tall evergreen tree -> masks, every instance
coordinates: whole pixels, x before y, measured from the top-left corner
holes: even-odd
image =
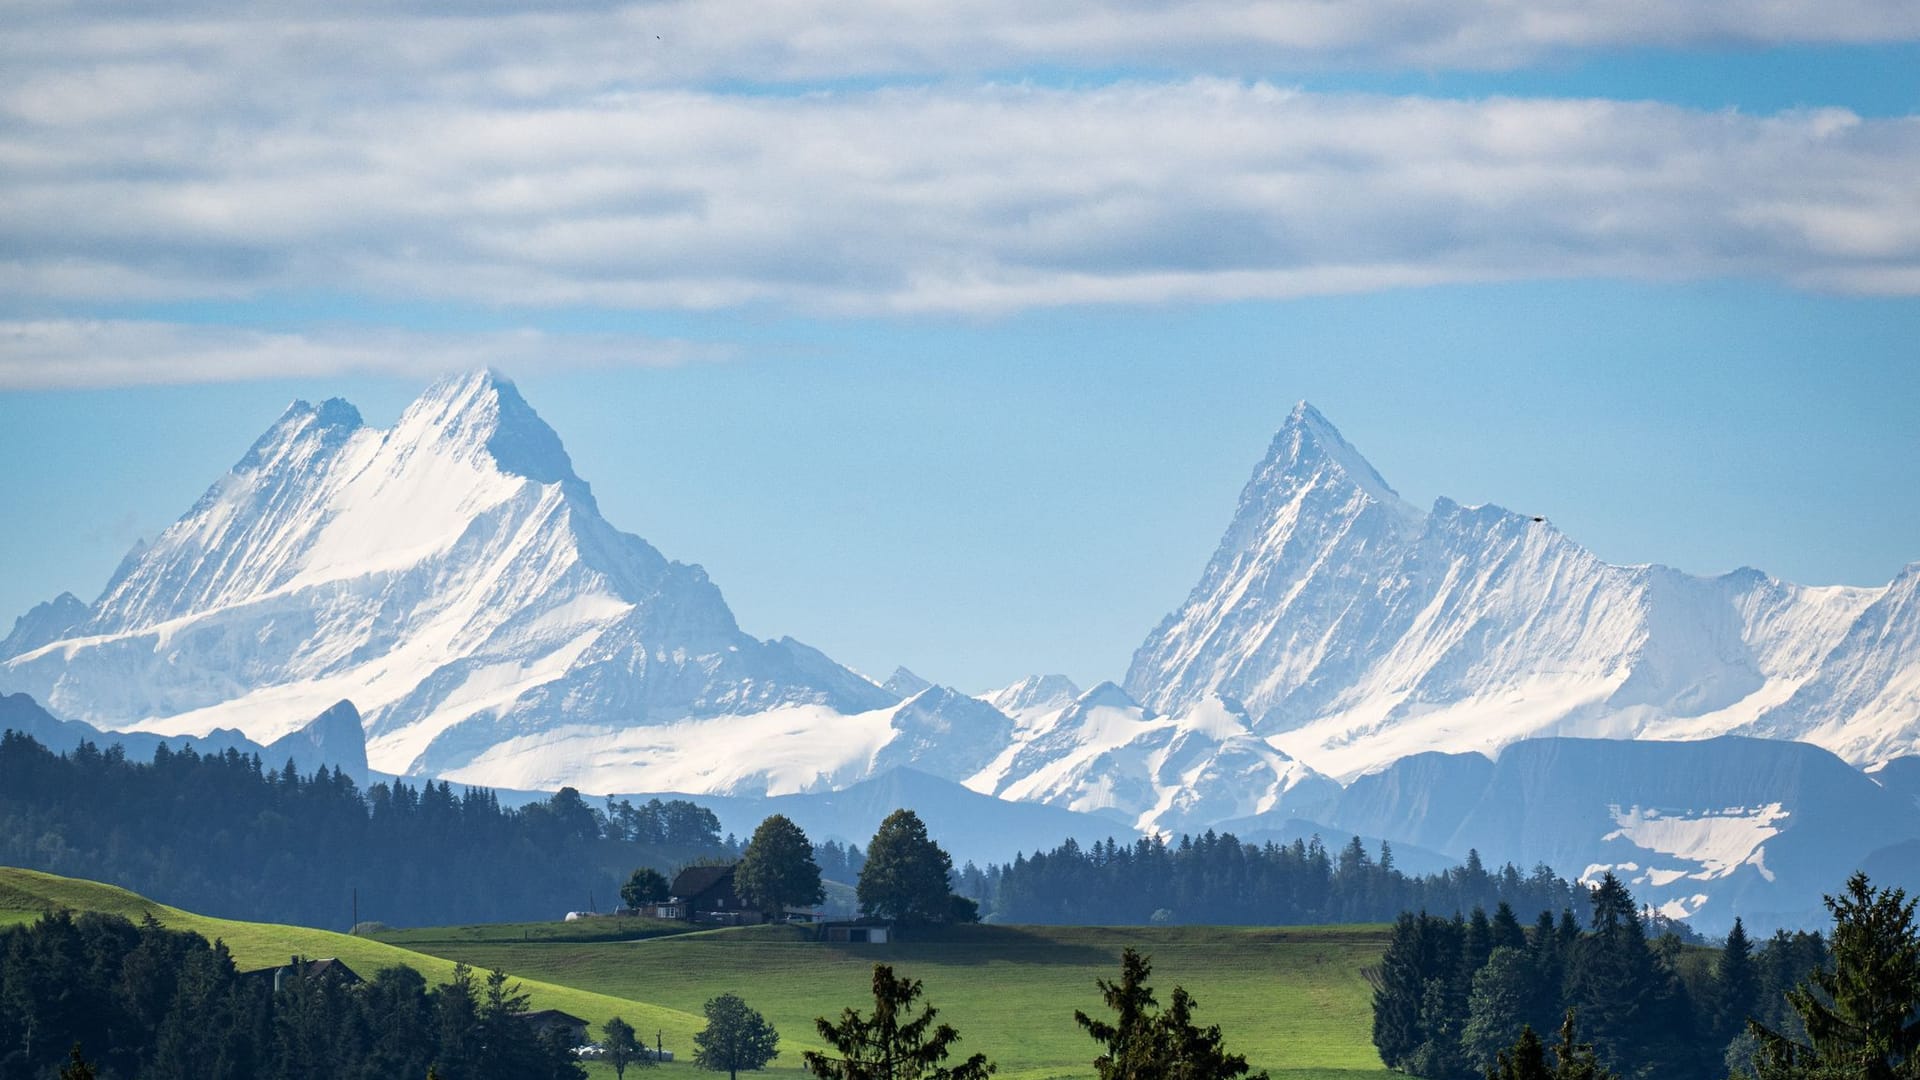
[[[1814,970],[1807,983],[1787,994],[1789,1002],[1802,1021],[1809,1042],[1799,1045],[1777,1030],[1755,1023],[1752,1028],[1760,1043],[1759,1068],[1761,1080],[1825,1080],[1842,1076],[1862,1080],[1892,1080],[1920,1075],[1920,934],[1914,923],[1915,903],[1901,889],[1874,889],[1865,873],[1856,873],[1848,880],[1845,893],[1825,900],[1834,918],[1831,970]]]
[[[1200,1027],[1191,1017],[1196,1004],[1183,987],[1175,986],[1167,1010],[1157,1013],[1155,996],[1146,981],[1151,969],[1149,960],[1130,947],[1123,950],[1120,981],[1096,980],[1106,1006],[1114,1012],[1114,1020],[1095,1019],[1076,1009],[1075,1020],[1104,1050],[1093,1061],[1099,1080],[1231,1080],[1247,1075],[1250,1068],[1244,1056],[1226,1052],[1219,1026]],[[1266,1080],[1265,1072],[1256,1074],[1249,1080]]]
[[[832,1054],[805,1051],[802,1065],[819,1080],[983,1080],[997,1070],[982,1054],[977,1053],[951,1067],[945,1064],[960,1036],[950,1024],[934,1024],[938,1010],[927,1004],[915,1005],[923,994],[920,981],[895,977],[890,965],[874,965],[872,985],[874,1004],[872,1016],[863,1016],[852,1007],[844,1010],[838,1023],[821,1017],[815,1021],[820,1036],[832,1049]]]
[[[1375,980],[1372,1040],[1388,1067],[1403,1068],[1426,1038],[1421,1024],[1421,1011],[1426,975],[1422,962],[1428,948],[1424,940],[1427,918],[1403,912],[1395,922]]]
[[[1715,1041],[1723,1046],[1743,1032],[1748,1019],[1753,1018],[1759,992],[1759,975],[1752,956],[1752,947],[1741,920],[1737,916],[1718,957],[1714,968],[1714,1020],[1712,1028]]]

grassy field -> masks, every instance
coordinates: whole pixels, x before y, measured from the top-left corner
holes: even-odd
[[[1094,979],[1117,976],[1121,948],[1132,944],[1153,956],[1153,983],[1163,1003],[1176,983],[1196,996],[1200,1021],[1223,1026],[1229,1047],[1288,1080],[1354,1080],[1387,1075],[1369,1041],[1371,993],[1361,973],[1384,949],[1385,928],[960,928],[937,937],[882,947],[814,944],[795,929],[769,927],[707,932],[618,943],[575,944],[529,941],[508,932],[416,941],[414,947],[477,965],[499,965],[534,978],[697,1013],[707,998],[731,989],[768,1016],[782,1034],[781,1073],[795,1068],[800,1050],[817,1047],[812,1018],[851,1006],[870,1008],[870,965],[883,961],[924,983],[928,999],[962,1032],[964,1052],[983,1051],[1000,1065],[1002,1076],[1024,1080],[1088,1077],[1095,1047],[1072,1020],[1075,1008],[1097,1014],[1102,1009]]]
[[[771,1074],[798,1076],[800,1051],[819,1047],[812,1020],[849,1006],[870,1009],[870,965],[882,961],[925,983],[927,998],[963,1033],[962,1052],[984,1051],[1010,1080],[1089,1078],[1095,1046],[1073,1022],[1073,1010],[1102,1011],[1095,979],[1117,977],[1120,949],[1130,944],[1152,955],[1154,985],[1163,1003],[1176,983],[1196,996],[1200,1022],[1224,1027],[1228,1046],[1280,1080],[1368,1080],[1387,1076],[1369,1041],[1371,993],[1361,971],[1378,960],[1386,939],[1385,927],[1265,928],[966,927],[883,947],[815,944],[797,929],[768,927],[675,934],[676,926],[633,920],[454,927],[385,932],[377,940],[306,928],[215,919],[173,909],[114,887],[0,867],[0,927],[58,908],[117,913],[136,919],[149,912],[167,926],[225,940],[242,969],[278,964],[292,954],[339,957],[364,975],[392,963],[412,966],[434,983],[446,980],[456,959],[479,969],[501,967],[523,983],[538,1008],[559,1008],[599,1023],[618,1014],[686,1059],[706,999],[731,990],[767,1015],[781,1032],[783,1052]],[[696,1072],[684,1062],[637,1074],[665,1079]],[[610,1068],[595,1064],[593,1080],[614,1075]]]

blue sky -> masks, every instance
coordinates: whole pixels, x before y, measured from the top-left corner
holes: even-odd
[[[1799,582],[1881,583],[1920,554],[1920,186],[1920,13],[1904,3],[1844,2],[1804,14],[1767,4],[1548,4],[1438,3],[1411,21],[1401,5],[1208,2],[940,7],[910,28],[885,4],[786,5],[743,21],[698,4],[338,8],[323,18],[208,5],[186,18],[141,18],[104,5],[46,5],[0,48],[0,621],[65,588],[91,599],[128,545],[180,514],[293,397],[346,396],[384,424],[438,371],[495,364],[560,431],[611,520],[714,574],[748,631],[799,637],[876,676],[899,664],[972,690],[1055,669],[1084,682],[1120,677],[1131,649],[1196,579],[1252,466],[1295,399],[1309,398],[1416,504],[1440,495],[1543,513],[1606,559],[1717,572],[1747,563]]]

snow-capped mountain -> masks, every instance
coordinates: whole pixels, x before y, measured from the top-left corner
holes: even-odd
[[[743,633],[701,568],[676,562],[605,522],[555,434],[505,379],[486,373],[442,380],[410,406],[391,430],[370,429],[347,402],[295,403],[193,508],[149,546],[135,550],[93,606],[60,600],[25,617],[8,640],[26,646],[0,666],[0,687],[32,694],[57,713],[105,727],[197,734],[227,726],[269,743],[345,698],[364,714],[372,767],[524,788],[597,779],[601,788],[811,785],[852,767],[887,739],[896,697],[794,640],[759,641]],[[649,775],[649,742],[673,744],[675,775]],[[733,761],[745,747],[764,754],[758,766]]]
[[[993,695],[1025,715],[1003,750],[965,783],[974,790],[1020,801],[1034,801],[1113,818],[1133,830],[1173,832],[1199,829],[1219,820],[1274,811],[1284,804],[1294,816],[1309,817],[1332,804],[1339,786],[1253,734],[1244,711],[1232,702],[1211,696],[1177,716],[1155,715],[1112,683],[1104,683],[1058,707],[1056,694],[1072,685],[1028,680]]]
[[[1407,505],[1318,412],[1304,402],[1294,410],[1246,487],[1222,542],[1186,603],[1153,631],[1135,655],[1124,686],[1145,705],[1169,714],[1187,710],[1215,694],[1244,703],[1256,731],[1298,759],[1344,779],[1426,750],[1491,751],[1521,738],[1543,735],[1696,739],[1740,731],[1814,741],[1858,763],[1920,749],[1920,609],[1912,601],[1920,571],[1913,567],[1889,588],[1806,587],[1745,569],[1705,579],[1663,567],[1607,565],[1544,520],[1491,506],[1465,507],[1443,497],[1425,514]]]

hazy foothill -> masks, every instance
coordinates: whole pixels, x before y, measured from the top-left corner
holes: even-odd
[[[1909,0],[1538,0],[865,3],[861,0],[148,5],[35,0],[0,17],[0,1080],[1781,1080],[1920,1080],[1920,377],[1920,9]]]

